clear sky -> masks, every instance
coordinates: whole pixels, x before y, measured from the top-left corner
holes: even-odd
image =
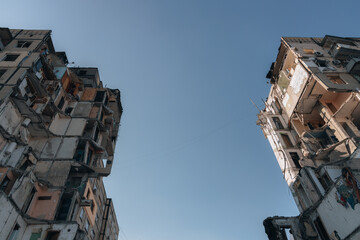
[[[298,211],[267,141],[256,123],[257,109],[251,104],[250,97],[259,107],[271,88],[264,76],[275,59],[281,36],[309,36],[322,37],[326,34],[343,36],[360,37],[359,22],[360,1],[346,1],[240,0],[101,0],[26,1],[8,0],[1,3],[0,23],[4,28],[53,29],[53,42],[57,51],[66,51],[69,59],[76,66],[98,67],[102,81],[109,87],[121,89],[124,110],[112,174],[105,180],[108,196],[113,199],[121,232],[119,240],[267,240],[262,223],[264,218],[275,215],[297,215]]]

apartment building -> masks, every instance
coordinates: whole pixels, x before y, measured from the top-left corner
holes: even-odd
[[[107,196],[102,179],[111,173],[117,136],[122,112],[119,90],[104,88],[97,68],[69,68],[66,53],[55,51],[50,30],[25,30],[0,28],[0,206],[0,239],[12,240],[99,239],[117,240],[119,229],[112,201]]]
[[[271,145],[281,170],[294,198],[296,204],[300,212],[300,216],[290,217],[270,217],[264,220],[265,230],[269,239],[274,240],[292,239],[351,240],[360,239],[360,134],[360,38],[346,38],[327,35],[323,38],[299,37],[282,37],[276,60],[272,65],[267,76],[271,85],[270,93],[265,102],[264,108],[258,115],[258,124]]]

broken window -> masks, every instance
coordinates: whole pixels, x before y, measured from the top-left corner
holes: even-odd
[[[7,54],[3,60],[4,61],[14,61],[21,55],[17,54]]]
[[[58,231],[49,231],[47,234],[46,238],[44,239],[47,240],[57,240],[59,238],[60,232]]]
[[[274,123],[276,127],[276,129],[284,129],[284,128],[279,118],[277,117],[272,117]]]
[[[288,135],[283,133],[281,133],[282,140],[284,141],[286,148],[292,148],[293,146],[293,145]]]
[[[318,216],[314,222],[314,224],[319,235],[321,239],[322,240],[330,240],[330,239],[322,222],[320,218]]]
[[[7,70],[3,69],[0,69],[0,79],[2,77]]]
[[[33,42],[27,41],[18,41],[17,46],[17,48],[28,48],[31,44]]]
[[[301,167],[299,163],[300,158],[297,152],[291,152],[289,153],[292,159],[294,164],[295,164],[296,168],[299,168],[300,170]]]
[[[15,224],[15,225],[10,234],[8,238],[6,239],[9,240],[15,240],[17,237],[20,227],[18,224]]]

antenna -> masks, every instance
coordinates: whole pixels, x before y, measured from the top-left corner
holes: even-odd
[[[250,97],[250,100],[253,104],[258,110],[260,113],[261,111],[258,107],[252,100]]]

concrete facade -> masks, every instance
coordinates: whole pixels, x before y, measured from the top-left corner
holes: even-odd
[[[267,76],[270,80],[271,88],[263,110],[259,113],[257,122],[270,144],[300,212],[298,217],[269,217],[264,222],[265,230],[270,240],[294,239],[349,240],[360,239],[360,162],[360,38],[345,38],[328,35],[322,38],[282,37],[277,59],[272,65]]]
[[[113,164],[116,141],[123,109],[120,100],[120,90],[104,88],[97,68],[67,68],[68,61],[65,52],[56,52],[51,39],[51,30],[24,30],[0,28],[0,206],[0,239],[12,240],[99,239],[103,240],[107,239],[114,240],[118,238],[119,229],[111,199],[107,197],[102,178],[109,175]]]

